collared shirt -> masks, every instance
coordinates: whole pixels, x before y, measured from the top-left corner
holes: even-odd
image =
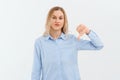
[[[78,40],[74,35],[70,34],[66,35],[67,34],[62,33],[58,39],[53,39],[50,35],[46,36],[42,36],[36,39],[34,47],[34,55],[33,66],[31,76],[31,80],[80,80],[80,76],[78,67],[77,56],[78,50],[98,50],[102,48],[103,46],[103,45],[100,39],[97,35],[96,33],[91,30],[89,34],[87,36],[91,39],[89,40],[84,40],[82,39]]]

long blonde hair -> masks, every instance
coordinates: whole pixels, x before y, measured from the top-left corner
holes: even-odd
[[[45,31],[43,35],[45,36],[49,34],[50,28],[50,19],[54,11],[55,11],[59,10],[63,12],[64,16],[64,23],[63,27],[61,31],[65,34],[69,33],[68,32],[68,22],[67,17],[65,11],[62,7],[56,6],[52,8],[51,8],[48,13],[45,26]]]

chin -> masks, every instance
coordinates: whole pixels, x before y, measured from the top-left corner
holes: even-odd
[[[53,29],[56,31],[62,30],[60,29]]]
[[[52,26],[51,28],[56,31],[58,31],[62,29],[62,27],[60,26]]]
[[[57,30],[61,30],[63,28],[59,27],[55,27],[52,29]]]

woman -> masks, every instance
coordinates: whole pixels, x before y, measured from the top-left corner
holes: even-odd
[[[44,35],[35,40],[34,56],[33,67],[31,76],[31,80],[80,80],[79,71],[77,61],[77,54],[78,50],[99,50],[103,48],[103,45],[99,38],[96,34],[96,33],[89,29],[84,25],[82,24],[77,27],[77,29],[76,29],[79,34],[79,37],[77,38],[73,35],[72,34],[68,34],[68,23],[66,14],[63,8],[61,7],[55,6],[57,7],[54,7],[49,11],[48,16],[46,22],[46,29]],[[85,34],[91,39],[89,40],[85,40],[79,38],[83,35]]]

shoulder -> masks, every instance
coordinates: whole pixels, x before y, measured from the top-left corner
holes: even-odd
[[[40,36],[36,38],[34,42],[36,44],[40,44],[41,42],[41,41],[45,40],[45,37],[44,36]]]
[[[67,34],[66,36],[69,38],[75,38],[77,37],[73,34]]]
[[[66,34],[66,39],[73,40],[77,39],[75,35],[73,34]]]

